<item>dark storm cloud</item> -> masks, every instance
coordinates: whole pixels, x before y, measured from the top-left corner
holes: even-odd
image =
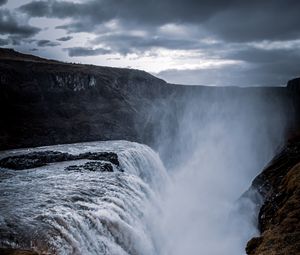
[[[85,5],[69,2],[59,1],[61,2],[55,1],[34,1],[32,2],[24,5],[19,8],[20,10],[25,12],[32,16],[33,17],[53,17],[60,18],[73,17],[75,18],[81,16],[80,13],[84,12],[85,8],[81,10],[81,7],[85,7]]]
[[[60,41],[65,42],[63,41],[68,41],[74,38],[71,36],[66,36],[64,37],[59,38],[56,40]]]
[[[300,17],[299,13],[300,7],[300,1],[295,0],[255,1],[241,1],[236,3],[236,5],[222,11],[213,16],[207,21],[203,25],[221,39],[229,41],[241,41],[239,42],[266,40],[285,40],[299,38],[300,34]]]
[[[100,22],[109,20],[114,18],[145,23],[159,24],[171,22],[198,22],[204,20],[217,11],[227,6],[231,1],[222,0],[217,1],[177,0],[167,0],[158,2],[154,1],[138,0],[125,0],[121,1],[117,0],[105,0],[101,1],[95,0],[84,3],[74,3],[59,1],[37,1],[21,6],[20,9],[32,16],[37,17],[55,17],[59,18],[66,17],[84,17],[95,22]],[[216,2],[212,4],[209,2]]]
[[[0,0],[0,6],[6,4],[7,2],[7,0]]]
[[[39,17],[68,18],[68,23],[60,24],[55,28],[64,29],[67,33],[88,32],[98,35],[96,39],[89,41],[91,48],[75,47],[66,49],[69,56],[93,56],[114,53],[125,55],[131,53],[142,54],[156,48],[193,51],[187,59],[188,62],[193,53],[195,58],[202,54],[202,62],[206,59],[235,60],[242,62],[243,64],[220,66],[216,68],[209,68],[198,70],[170,70],[158,74],[171,80],[175,79],[183,83],[200,83],[222,85],[260,85],[264,84],[275,85],[283,84],[291,76],[299,75],[300,71],[297,67],[299,62],[299,45],[288,49],[283,45],[289,41],[300,39],[300,0],[253,0],[249,1],[231,0],[163,0],[159,1],[141,0],[93,0],[78,2],[52,0],[50,1],[33,1],[20,7],[18,10],[32,17]],[[263,41],[267,44],[277,40],[283,49],[265,49],[254,44]],[[162,29],[167,24],[176,25],[170,33]],[[178,26],[183,27],[185,33],[180,33]],[[113,26],[108,25],[109,20],[114,22]],[[64,42],[66,37],[56,39]],[[134,33],[139,30],[145,33]],[[205,42],[206,38],[213,39]]]
[[[70,57],[88,56],[92,56],[103,55],[110,54],[111,52],[112,51],[105,49],[101,48],[91,49],[93,48],[79,47],[74,47],[70,48],[66,48],[65,50],[67,50]]]
[[[31,26],[27,24],[21,24],[16,18],[9,10],[5,9],[0,9],[0,34],[12,35],[16,35],[21,36],[25,38],[31,37],[38,33],[41,29],[36,27]]]
[[[210,1],[188,0],[166,0],[162,1],[130,0],[107,0],[99,1],[94,0],[83,3],[75,3],[59,1],[37,1],[21,6],[20,10],[34,17],[42,17],[73,18],[73,23],[63,27],[75,31],[90,31],[94,29],[103,22],[115,19],[120,20],[128,25],[133,27],[150,26],[160,26],[169,23],[179,23],[200,25],[207,28],[215,35],[225,40],[234,41],[253,41],[265,39],[288,39],[300,36],[300,15],[298,14],[300,7],[300,2],[296,0],[284,0],[262,1],[255,0],[249,1],[227,0]]]

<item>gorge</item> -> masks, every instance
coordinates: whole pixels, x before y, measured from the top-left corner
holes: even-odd
[[[213,87],[170,84],[146,72],[137,70],[64,63],[19,53],[9,49],[0,49],[0,170],[1,207],[0,212],[0,253],[7,254],[28,249],[33,254],[158,254],[210,254],[296,254],[300,251],[299,212],[299,144],[300,78],[291,80],[286,87]]]

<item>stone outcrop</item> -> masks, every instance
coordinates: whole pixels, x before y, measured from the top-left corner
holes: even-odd
[[[251,239],[248,243],[246,249],[248,255],[295,255],[300,254],[300,167],[300,140],[296,139],[288,144],[279,155],[277,155],[269,165],[253,182],[252,187],[256,189],[262,195],[264,202],[260,210],[258,218],[258,223],[261,236]]]
[[[64,170],[71,171],[82,171],[86,170],[90,171],[107,172],[114,172],[112,164],[99,161],[91,161],[93,162],[88,162],[82,165],[71,165],[65,168],[67,169]]]
[[[119,167],[118,155],[113,152],[91,152],[83,153],[76,155],[54,151],[40,151],[38,152],[31,152],[31,153],[5,157],[0,160],[0,167],[17,170],[29,169],[47,165],[47,164],[51,163],[67,161],[80,160],[85,159],[89,160],[106,161],[111,163]],[[103,168],[106,169],[111,168],[103,164]],[[85,169],[89,169],[88,165],[83,167]]]

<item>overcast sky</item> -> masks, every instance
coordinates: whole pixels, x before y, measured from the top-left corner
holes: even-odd
[[[300,0],[294,0],[120,0],[55,0],[43,1],[21,0],[0,0],[0,47],[8,47],[46,57],[71,62],[142,69],[152,73],[172,83],[213,85],[258,86],[283,85],[291,78],[300,76]]]

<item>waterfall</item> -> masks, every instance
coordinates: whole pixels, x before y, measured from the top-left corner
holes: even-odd
[[[30,170],[17,171],[1,169],[0,203],[5,206],[0,207],[0,225],[3,233],[1,239],[1,246],[9,246],[34,249],[40,252],[48,252],[52,254],[101,254],[118,255],[129,254],[133,255],[143,254],[147,255],[158,254],[151,228],[151,211],[156,210],[158,203],[158,194],[168,179],[166,171],[158,155],[146,145],[124,141],[112,141],[65,145],[49,146],[36,149],[10,151],[8,154],[19,154],[36,150],[40,151],[51,150],[71,153],[101,151],[112,151],[118,154],[121,172],[115,169],[115,172],[65,171],[66,167],[79,161],[56,163]]]

